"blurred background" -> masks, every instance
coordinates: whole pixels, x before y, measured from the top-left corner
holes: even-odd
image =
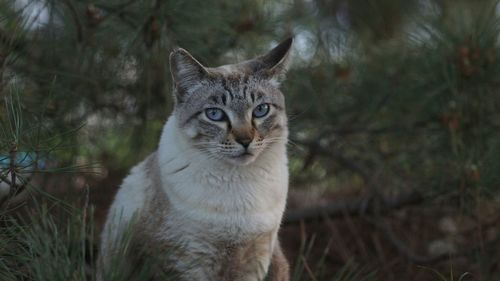
[[[171,85],[167,56],[173,47],[180,46],[188,50],[206,66],[215,66],[247,59],[265,52],[290,35],[295,35],[292,66],[282,89],[286,96],[290,131],[289,147],[291,182],[288,208],[280,235],[286,254],[293,265],[294,280],[370,280],[390,281],[411,280],[500,280],[500,3],[492,0],[222,0],[218,1],[70,0],[0,0],[0,191],[1,219],[6,220],[30,204],[26,197],[49,198],[49,205],[68,205],[87,221],[89,208],[93,215],[91,237],[97,236],[112,198],[130,168],[156,149],[162,127],[172,108]],[[20,267],[7,259],[12,252],[5,239],[0,245],[0,269]],[[22,278],[5,280],[39,280],[25,270]],[[94,241],[82,251],[97,251]]]

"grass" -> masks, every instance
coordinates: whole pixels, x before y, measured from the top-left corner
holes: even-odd
[[[5,281],[24,280],[88,280],[88,261],[93,259],[93,253],[88,246],[93,244],[93,223],[84,220],[85,214],[78,214],[75,210],[69,211],[61,206],[36,205],[30,208],[26,207],[11,214],[2,214],[1,218],[0,239],[3,243],[0,248],[0,279]],[[51,212],[56,209],[59,213],[55,215]]]
[[[465,272],[458,276],[458,279],[455,279],[454,270],[453,272],[453,267],[450,267],[450,269],[449,278],[448,278],[443,274],[436,270],[432,268],[421,266],[422,269],[428,270],[434,273],[439,279],[436,280],[443,281],[463,281],[467,280],[467,278],[472,276],[469,272]]]
[[[101,280],[97,277],[98,259],[96,235],[91,207],[77,208],[68,206],[68,204],[51,199],[41,203],[36,200],[32,203],[14,212],[0,214],[0,280],[5,281],[31,280],[36,281],[87,281]],[[169,273],[163,273],[156,267],[153,259],[142,262],[140,266],[128,264],[122,257],[132,254],[137,256],[137,251],[131,243],[132,231],[127,231],[102,275],[102,281],[119,281],[123,280],[144,281],[149,280],[160,272],[163,280],[176,280],[176,275]],[[293,281],[317,280],[322,281],[365,281],[374,280],[374,273],[368,273],[353,263],[349,263],[335,274],[333,278],[323,279],[324,265],[322,259],[312,267],[306,262],[315,240],[311,239],[302,245],[301,253],[291,271]],[[129,277],[132,268],[134,273]]]
[[[326,268],[327,270],[326,260],[329,250],[329,246],[326,246],[321,256],[315,264],[311,265],[308,261],[309,260],[316,241],[316,236],[314,235],[309,239],[302,235],[301,243],[299,253],[294,262],[294,266],[291,270],[291,281],[360,281],[366,281],[375,280],[376,271],[370,271],[358,265],[351,260],[347,263],[335,273],[333,277],[326,277]]]
[[[127,230],[123,240],[118,243],[115,253],[110,259],[109,265],[102,272],[102,279],[98,279],[97,244],[92,212],[92,208],[86,208],[82,210],[75,208],[68,209],[67,205],[53,202],[36,203],[30,207],[26,206],[13,213],[0,215],[0,280],[5,281],[31,280],[36,281],[66,281],[71,280],[78,281],[88,280],[119,281],[123,280],[140,281],[150,280],[160,272],[162,280],[175,280],[175,274],[164,274],[154,268],[155,263],[152,259],[144,261],[140,266],[128,264],[122,257],[129,255],[138,255],[131,243],[131,231]],[[132,278],[128,275],[133,271]]]

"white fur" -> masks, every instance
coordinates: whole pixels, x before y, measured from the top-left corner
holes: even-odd
[[[176,119],[173,115],[166,123],[161,138],[158,151],[158,161],[162,184],[161,188],[167,195],[170,202],[168,218],[163,220],[163,232],[156,234],[158,238],[184,242],[188,249],[198,253],[203,252],[209,253],[214,250],[211,243],[217,240],[238,242],[266,232],[273,232],[273,238],[270,245],[269,255],[262,257],[262,264],[269,265],[271,252],[276,242],[276,235],[284,211],[288,187],[288,172],[285,140],[280,143],[274,143],[260,154],[254,162],[244,166],[234,166],[221,159],[214,159],[192,147],[187,137],[178,129]],[[123,225],[146,206],[147,200],[146,191],[152,184],[145,171],[145,161],[132,169],[131,173],[124,181],[111,207],[103,236],[103,252],[107,250],[105,244],[116,241],[118,235],[123,229]],[[199,269],[190,271],[190,277],[201,276],[199,280],[214,280]],[[183,268],[188,261],[178,259],[177,268]],[[200,232],[206,239],[200,240]]]
[[[242,235],[260,233],[276,229],[279,225],[285,206],[288,184],[288,174],[285,144],[277,144],[265,151],[251,164],[244,166],[237,166],[231,165],[222,160],[213,159],[191,147],[181,132],[177,129],[175,117],[171,117],[165,127],[160,141],[159,152],[160,169],[162,176],[163,189],[171,200],[173,211],[180,216],[171,216],[175,219],[167,223],[176,224],[175,218],[181,218],[189,221],[196,225],[211,226],[208,230],[237,238]],[[189,164],[188,168],[176,173],[171,173]],[[184,230],[189,232],[191,225],[186,224]]]
[[[119,237],[135,215],[139,215],[146,202],[146,196],[145,189],[152,183],[146,176],[144,167],[145,161],[132,168],[130,175],[125,178],[109,210],[104,230],[101,235],[101,253],[108,253],[108,247],[112,247],[119,239]]]

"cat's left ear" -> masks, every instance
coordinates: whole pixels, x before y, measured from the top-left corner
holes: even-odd
[[[206,68],[193,57],[190,53],[180,47],[171,52],[170,57],[170,68],[175,88],[175,91],[177,100],[182,100],[188,93],[201,84],[202,81],[208,77],[208,72]]]
[[[282,42],[266,54],[258,57],[251,61],[252,65],[252,68],[254,68],[255,74],[269,80],[274,84],[278,86],[285,78],[286,73],[289,67],[290,59],[290,53],[293,42],[293,37],[290,37]]]

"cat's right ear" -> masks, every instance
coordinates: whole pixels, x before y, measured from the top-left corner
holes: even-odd
[[[204,66],[200,63],[192,56],[185,50],[181,48],[177,48],[171,52],[170,57],[170,70],[171,72],[177,100],[182,100],[184,96],[190,93],[194,89],[201,85],[202,80],[207,77],[208,73]]]

